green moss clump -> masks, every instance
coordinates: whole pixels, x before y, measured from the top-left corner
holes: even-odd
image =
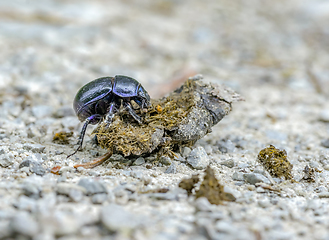
[[[281,150],[276,148],[272,145],[270,145],[270,146],[261,150],[258,155],[257,159],[264,167],[270,174],[272,177],[276,177],[280,178],[283,177],[288,180],[288,179],[292,179],[292,175],[291,173],[293,166],[287,159],[287,154],[285,150]]]

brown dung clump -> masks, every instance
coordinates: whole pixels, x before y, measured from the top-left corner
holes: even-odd
[[[222,204],[223,201],[235,201],[235,197],[232,194],[224,192],[224,186],[220,184],[215,176],[214,170],[212,168],[208,166],[205,171],[205,175],[203,180],[199,188],[199,190],[196,190],[195,194],[195,198],[206,197],[211,204],[215,204],[217,205]],[[183,188],[183,189],[187,190],[189,196],[192,194],[192,190],[197,186],[195,185],[199,182],[199,178],[198,175],[194,175],[189,179],[184,179],[179,183],[179,187]]]
[[[287,154],[285,150],[281,150],[276,148],[272,145],[270,145],[270,146],[261,150],[258,155],[257,159],[264,167],[270,174],[273,177],[277,177],[279,178],[283,177],[288,180],[288,179],[292,179],[292,176],[291,171],[293,167],[293,166],[287,159]]]
[[[180,184],[179,182],[179,187],[186,190],[188,195],[191,195],[192,194],[192,190],[194,189],[196,184],[199,182],[199,175],[192,175],[192,177],[190,178],[181,180]]]
[[[205,171],[206,174],[203,181],[200,186],[199,190],[197,191],[196,192],[196,198],[205,197],[206,197],[211,204],[215,204],[217,205],[222,204],[222,201],[235,201],[235,197],[232,194],[224,192],[224,186],[220,184],[215,176],[213,169],[208,166],[206,170]]]
[[[69,144],[69,138],[73,136],[73,132],[60,131],[60,132],[54,134],[53,138],[53,142],[55,142],[61,144]]]
[[[199,77],[195,77],[189,79],[179,88],[166,97],[156,100],[151,100],[151,105],[148,109],[148,113],[144,114],[136,110],[139,115],[143,117],[143,123],[139,124],[125,111],[120,111],[115,117],[111,124],[102,123],[95,131],[100,146],[108,150],[113,153],[118,153],[127,156],[138,156],[153,153],[172,156],[172,150],[176,149],[181,146],[190,146],[210,132],[212,127],[231,111],[231,103],[242,100],[240,96],[230,89],[214,84],[206,84],[201,81]]]

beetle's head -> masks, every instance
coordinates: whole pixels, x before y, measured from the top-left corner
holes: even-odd
[[[137,100],[135,101],[141,108],[144,112],[147,112],[147,109],[150,105],[150,97],[146,90],[140,85],[138,88],[137,93]]]

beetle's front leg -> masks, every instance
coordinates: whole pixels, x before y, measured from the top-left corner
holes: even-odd
[[[133,109],[130,103],[131,102],[124,101],[123,104],[124,108],[126,108],[132,117],[140,124],[142,124],[142,122],[141,117],[137,115],[135,111]]]
[[[101,115],[95,114],[86,119],[86,120],[83,126],[77,143],[78,147],[73,153],[67,156],[67,158],[68,158],[75,154],[78,150],[82,149],[83,140],[84,138],[87,127],[90,124],[95,124],[99,122],[101,118]]]
[[[118,110],[118,103],[114,102],[112,102],[109,107],[106,115],[104,121],[107,127],[112,123],[113,119],[113,118],[115,114]]]

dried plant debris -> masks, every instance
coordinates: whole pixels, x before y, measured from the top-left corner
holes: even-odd
[[[205,171],[206,174],[203,181],[200,186],[199,190],[196,191],[196,198],[205,197],[206,197],[211,204],[215,204],[217,205],[222,204],[222,201],[235,201],[235,198],[232,194],[224,192],[224,186],[220,184],[215,176],[214,172],[212,168],[208,166],[206,170]]]
[[[53,138],[53,142],[55,142],[61,144],[69,144],[69,138],[73,136],[73,132],[60,131],[60,132],[54,134]]]
[[[288,179],[292,179],[292,175],[291,173],[293,166],[287,159],[287,154],[285,150],[281,150],[276,148],[272,145],[268,147],[263,149],[259,152],[257,160],[259,161],[270,174],[272,177],[276,177],[281,178],[283,177],[288,180]]]
[[[208,166],[205,171],[205,175],[203,180],[198,190],[195,191],[195,197],[198,198],[202,197],[206,197],[211,204],[215,204],[217,205],[222,204],[223,201],[235,201],[235,197],[232,194],[224,192],[224,186],[220,184],[215,176],[214,171],[211,167]],[[187,190],[188,195],[191,195],[193,190],[196,186],[199,181],[199,179],[198,175],[191,175],[193,176],[189,179],[184,179],[179,183],[179,187],[183,188],[183,189]]]
[[[192,195],[192,191],[196,186],[196,185],[199,181],[199,176],[197,173],[196,175],[192,175],[192,177],[190,178],[181,180],[180,184],[179,182],[179,187],[186,190],[188,195]]]
[[[216,124],[226,115],[232,110],[232,102],[243,100],[238,94],[225,87],[214,84],[205,84],[197,74],[197,77],[188,79],[182,86],[167,96],[161,99],[151,101],[151,105],[147,113],[143,115],[143,124],[138,124],[126,111],[122,111],[115,117],[113,122],[109,125],[102,123],[95,131],[100,146],[109,150],[110,152],[122,154],[126,157],[131,155],[138,156],[145,154],[154,153],[171,156],[173,150],[181,146],[190,146],[210,132],[212,127]]]
[[[303,176],[302,180],[309,182],[309,183],[317,181],[316,180],[315,173],[316,169],[312,168],[307,165],[306,165],[303,171],[304,172],[304,176]]]
[[[145,194],[150,193],[166,193],[171,189],[167,188],[159,188],[155,189],[150,189],[146,191],[140,191],[139,193]]]

